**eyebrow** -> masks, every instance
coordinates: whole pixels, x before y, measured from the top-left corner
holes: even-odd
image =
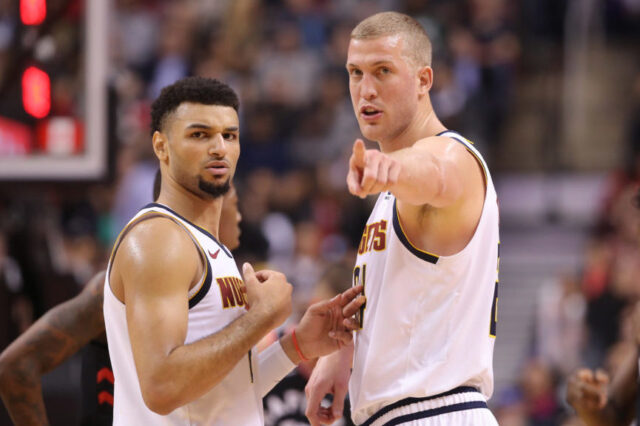
[[[211,126],[206,124],[198,123],[193,123],[186,127],[187,130],[194,129],[200,129],[211,130],[214,128]],[[223,130],[226,132],[234,132],[239,130],[239,126],[229,126],[231,127],[227,127]]]
[[[374,67],[383,64],[389,64],[393,62],[392,60],[386,59],[382,59],[376,61],[371,64],[365,64],[365,66],[368,65],[372,67]],[[347,68],[352,67],[358,68],[361,66],[351,63],[347,63],[346,66]]]

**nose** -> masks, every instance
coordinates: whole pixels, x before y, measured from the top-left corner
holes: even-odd
[[[218,158],[222,158],[226,155],[227,151],[227,143],[223,137],[222,134],[218,133],[212,138],[212,142],[210,143],[208,152],[210,156]]]
[[[361,81],[360,86],[361,97],[367,100],[374,100],[377,96],[377,91],[372,77],[366,74],[364,74]]]

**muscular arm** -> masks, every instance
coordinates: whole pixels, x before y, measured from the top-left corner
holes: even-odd
[[[94,276],[78,296],[50,310],[36,322],[0,355],[0,395],[14,423],[21,425],[41,425],[48,424],[41,389],[41,376],[50,371],[68,359],[91,340],[101,335],[104,331],[104,325],[102,305],[103,299],[104,271]]]
[[[428,245],[455,252],[468,241],[478,223],[484,202],[485,184],[481,166],[471,153],[461,143],[445,137],[430,137],[418,141],[411,146],[388,153],[383,153],[376,150],[366,150],[361,140],[356,141],[350,161],[350,168],[347,180],[350,192],[361,197],[385,191],[391,191],[398,201],[397,206],[403,228],[413,242],[422,246],[425,226],[433,229],[433,223],[424,222],[426,207],[437,209],[439,231],[429,234],[433,241]]]
[[[477,174],[478,168],[476,161],[461,144],[444,137],[431,137],[416,142],[413,146],[392,152],[388,155],[400,164],[400,171],[397,182],[390,189],[399,201],[416,206],[428,205],[438,208],[446,207],[456,202],[469,191],[466,185]]]
[[[120,280],[123,287],[128,329],[135,363],[143,398],[149,409],[159,414],[166,414],[196,399],[218,384],[265,334],[286,319],[290,311],[290,286],[281,274],[259,274],[261,284],[251,268],[245,269],[245,282],[250,310],[221,330],[198,341],[184,344],[187,333],[189,287],[202,276],[202,263],[199,252],[194,243],[182,228],[167,219],[151,219],[136,226],[125,238],[116,255],[112,276],[112,287]]]
[[[411,146],[388,153],[382,153],[376,150],[365,150],[364,145],[360,140],[356,141],[350,163],[350,174],[348,181],[350,191],[356,195],[364,196],[384,191],[392,191],[399,201],[416,206],[428,205],[439,208],[446,207],[454,203],[469,192],[469,182],[477,180],[478,185],[482,183],[479,165],[465,147],[449,138],[436,136],[420,140]]]

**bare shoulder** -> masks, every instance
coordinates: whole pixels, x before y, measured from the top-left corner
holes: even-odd
[[[120,301],[126,304],[125,299],[133,295],[159,297],[165,294],[186,294],[189,288],[196,283],[202,274],[203,264],[198,248],[186,229],[172,219],[164,216],[155,216],[135,224],[123,238],[114,257],[110,281],[111,288]]]
[[[157,268],[161,269],[177,264],[186,267],[199,262],[193,262],[194,257],[196,261],[199,255],[195,244],[187,230],[173,220],[163,216],[156,216],[143,221],[133,226],[121,242],[116,255],[121,266],[132,266],[137,267],[144,266],[144,269]]]
[[[419,140],[416,144],[431,152],[435,156],[441,160],[454,162],[463,166],[467,166],[477,164],[477,160],[467,147],[458,141],[446,136],[432,136]]]

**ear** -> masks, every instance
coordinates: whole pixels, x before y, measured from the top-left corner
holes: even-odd
[[[419,91],[420,95],[427,95],[431,88],[433,84],[433,71],[430,66],[426,66],[418,69],[419,87]]]
[[[155,131],[152,137],[152,144],[154,152],[156,156],[160,162],[168,162],[169,157],[168,150],[168,141],[167,137],[163,133],[159,131]]]

